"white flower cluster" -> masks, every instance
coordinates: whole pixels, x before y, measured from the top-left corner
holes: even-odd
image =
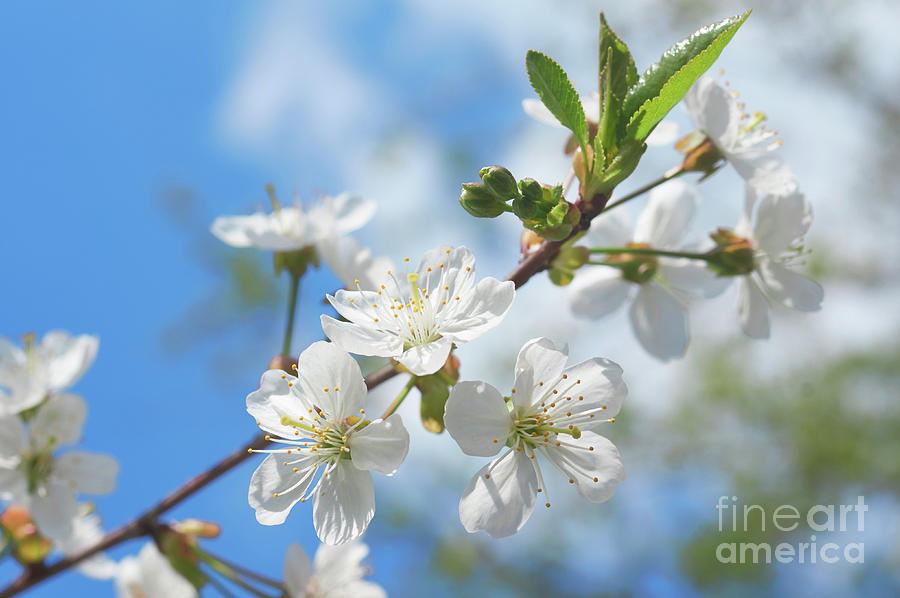
[[[700,198],[693,187],[676,179],[655,187],[633,230],[628,212],[621,208],[613,209],[595,218],[581,244],[605,254],[606,260],[580,270],[567,290],[573,314],[587,318],[603,318],[630,300],[629,316],[637,339],[650,355],[664,361],[683,357],[690,339],[688,313],[692,302],[721,294],[737,275],[741,276],[738,309],[742,330],[753,339],[769,337],[769,308],[773,304],[801,311],[818,311],[824,295],[820,286],[792,269],[804,256],[803,239],[813,219],[810,201],[798,190],[796,178],[777,152],[780,144],[763,125],[763,114],[748,115],[734,93],[718,84],[711,76],[704,76],[691,88],[683,103],[697,130],[678,143],[706,153],[716,161],[707,174],[727,161],[746,182],[743,216],[733,230],[720,229],[720,250],[726,254],[746,250],[744,269],[725,274],[708,269],[703,253],[716,249],[711,243],[685,245]],[[535,100],[523,102],[526,112],[544,123],[553,117]],[[670,142],[675,136],[672,125],[666,125],[664,137]],[[594,106],[585,101],[585,111],[590,114]]]
[[[119,467],[114,457],[68,448],[80,441],[87,410],[85,402],[80,396],[67,392],[82,376],[94,361],[99,343],[97,337],[86,335],[74,337],[62,331],[49,332],[37,343],[33,334],[26,335],[23,348],[6,338],[0,338],[0,498],[7,504],[28,512],[42,536],[51,540],[64,553],[73,552],[102,536],[96,516],[86,514],[86,508],[78,502],[81,495],[104,495],[113,491]],[[88,561],[82,569],[88,574],[99,577],[109,577],[103,558]]]

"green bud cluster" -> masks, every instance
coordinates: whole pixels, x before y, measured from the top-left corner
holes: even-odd
[[[481,183],[463,183],[460,199],[461,206],[475,217],[494,218],[505,212],[513,212],[522,222],[525,227],[544,238],[552,240],[561,240],[569,236],[580,220],[581,214],[579,209],[564,199],[562,186],[543,185],[534,179],[528,178],[517,181],[509,170],[500,166],[488,166],[480,170]]]

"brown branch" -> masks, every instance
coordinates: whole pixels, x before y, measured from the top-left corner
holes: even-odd
[[[250,456],[252,450],[263,448],[269,444],[264,434],[258,434],[253,440],[207,470],[191,479],[137,518],[105,536],[99,543],[75,554],[63,558],[49,566],[39,565],[28,568],[16,579],[0,592],[0,598],[10,598],[65,570],[70,568],[97,554],[129,540],[152,534],[158,526],[157,520],[160,516],[244,461]],[[521,261],[505,279],[514,282],[516,288],[521,287],[534,275],[548,268],[564,243],[589,227],[592,219],[604,209],[608,197],[598,194],[589,205],[579,200],[576,205],[582,210],[582,217],[569,236],[563,241],[546,241]],[[390,364],[366,377],[366,386],[370,390],[397,375],[399,371]]]

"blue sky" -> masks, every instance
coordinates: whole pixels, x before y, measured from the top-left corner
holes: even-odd
[[[472,222],[455,204],[460,181],[473,179],[479,166],[503,161],[521,175],[561,179],[568,165],[555,151],[563,141],[558,132],[525,121],[518,100],[530,94],[522,60],[528,46],[544,49],[564,63],[581,89],[593,82],[595,5],[536,3],[517,13],[510,5],[467,2],[459,9],[402,3],[378,6],[356,1],[341,8],[274,4],[161,2],[123,5],[92,2],[6,5],[0,24],[0,63],[4,77],[3,109],[0,113],[3,212],[0,218],[0,280],[4,281],[0,333],[9,336],[58,328],[101,336],[99,359],[76,388],[90,405],[83,445],[90,450],[114,453],[123,464],[116,493],[96,500],[107,526],[113,528],[252,436],[255,430],[242,405],[280,341],[283,307],[253,312],[246,325],[213,330],[176,352],[166,348],[162,332],[190,323],[192,309],[222,286],[215,267],[227,252],[206,234],[205,226],[215,215],[246,212],[263,203],[265,182],[309,200],[320,192],[358,191],[380,202],[379,215],[360,235],[381,254],[416,256],[439,240],[477,247],[481,272],[500,276],[516,261],[515,224]],[[822,100],[817,119],[800,117],[791,107],[794,96],[817,97],[814,84],[797,91],[783,85],[794,76],[779,65],[779,56],[758,55],[767,31],[751,19],[726,57],[756,103],[766,99],[771,118],[777,118],[794,167],[819,195],[845,182],[817,176],[829,143],[805,147],[798,139],[847,107],[836,100]],[[245,502],[251,461],[171,513],[174,518],[200,516],[223,522],[224,534],[210,549],[277,575],[287,543],[298,540],[308,551],[316,546],[309,513],[301,507],[282,527],[261,528]],[[537,280],[516,315],[482,348],[460,352],[471,373],[504,385],[509,375],[493,373],[496,362],[509,363],[522,340],[543,332],[571,338],[574,355],[610,354],[634,372],[655,364],[639,351],[622,316],[611,319],[609,336],[560,314],[558,320],[535,319],[553,288]],[[372,529],[374,578],[390,589],[409,590],[397,578],[411,567],[428,566],[421,538],[380,523],[378,514]],[[610,7],[610,22],[622,22],[640,64],[645,64],[682,33],[657,22],[638,32],[633,8]],[[305,283],[295,351],[321,336],[316,322],[321,294],[335,283],[324,271]],[[724,176],[710,185],[710,205],[703,225],[733,222],[741,196],[735,181]],[[31,596],[112,596],[111,586],[69,573],[32,591]],[[420,465],[400,474],[393,489],[378,481],[379,513],[387,512],[391,498],[408,494],[421,511]],[[815,329],[832,332],[848,314],[863,322],[852,343],[867,342],[879,327],[859,314],[852,295]],[[171,188],[188,188],[197,198],[192,216],[179,226],[159,200]],[[764,367],[792,351],[792,341],[809,323],[783,322]],[[699,336],[735,335],[734,307],[728,303],[700,321],[717,325]],[[636,381],[637,394],[646,396],[685,375],[686,362],[665,367],[657,380]],[[644,580],[648,595],[678,593],[678,582],[662,582],[668,564]],[[636,179],[645,180],[673,163],[673,154],[650,154]],[[825,229],[847,214],[826,197],[820,206]],[[442,470],[463,481],[476,464],[448,459]],[[446,529],[454,529],[456,490],[444,494]],[[452,447],[424,436],[419,446],[426,457]],[[828,141],[859,142],[837,125],[821,134]],[[138,551],[134,542],[114,552],[117,557]],[[523,548],[507,541],[500,550],[510,555]],[[0,567],[4,578],[15,572],[8,562]]]

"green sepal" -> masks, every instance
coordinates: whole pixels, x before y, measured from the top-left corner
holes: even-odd
[[[597,169],[589,185],[584,194],[585,198],[590,198],[599,193],[607,194],[634,171],[647,147],[642,141],[626,141],[607,166],[603,170]]]
[[[586,129],[586,119],[579,96],[564,70],[552,59],[540,52],[533,50],[528,50],[526,57],[526,67],[531,84],[543,103],[562,125],[571,130],[582,147],[586,147],[587,142]]]
[[[164,531],[157,540],[160,550],[167,559],[174,570],[196,588],[200,589],[208,582],[208,577],[200,568],[196,549],[191,539],[184,535],[169,531]]]
[[[415,383],[421,395],[420,412],[422,423],[426,430],[436,434],[442,433],[445,427],[443,416],[446,402],[449,396],[451,388],[459,379],[458,361],[452,354],[443,367],[436,373],[425,376],[418,376]]]
[[[299,250],[286,252],[275,252],[273,255],[273,265],[276,276],[281,274],[284,269],[299,278],[303,276],[311,265],[316,268],[320,267],[317,253],[314,246],[310,245]]]
[[[749,15],[749,11],[742,15],[728,18],[700,29],[686,39],[674,45],[664,53],[659,62],[651,65],[629,91],[624,104],[623,113],[628,119],[626,138],[642,141],[648,137],[655,127],[684,96],[697,79],[711,66]]]

